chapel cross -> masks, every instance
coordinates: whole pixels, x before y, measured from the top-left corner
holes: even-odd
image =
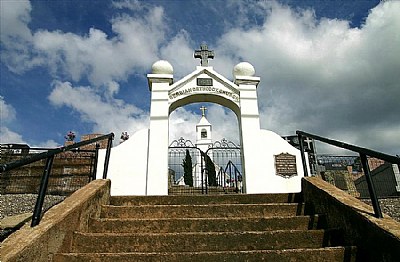
[[[199,47],[202,49],[198,50],[195,50],[194,57],[195,58],[200,58],[201,60],[201,66],[207,67],[208,65],[208,60],[209,58],[212,59],[214,58],[214,51],[212,50],[208,50],[208,46],[204,43]]]
[[[207,109],[207,108],[203,106],[199,109],[202,111],[202,116],[206,117],[205,116],[205,112]]]
[[[309,150],[313,150],[313,140],[307,137],[306,137],[304,141],[306,143],[307,147]]]

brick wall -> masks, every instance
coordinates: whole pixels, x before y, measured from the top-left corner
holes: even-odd
[[[64,195],[68,195],[90,182],[93,171],[94,163],[94,152],[65,152],[55,156],[48,186],[47,194]],[[0,194],[38,193],[38,190],[46,161],[45,159],[17,169],[2,173],[0,177]],[[25,157],[29,157],[35,153],[30,152],[29,154],[9,150],[2,153],[1,163],[8,163],[13,162]],[[89,134],[81,136],[81,141],[95,138],[103,134]],[[95,150],[95,143],[81,148],[85,150]],[[101,148],[107,148],[107,139],[99,142]],[[75,143],[70,141],[66,141],[65,146]]]

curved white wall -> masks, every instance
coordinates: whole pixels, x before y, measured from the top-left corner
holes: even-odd
[[[245,179],[247,193],[251,194],[262,193],[286,193],[301,192],[301,179],[304,175],[300,151],[291,145],[276,133],[268,130],[261,129],[259,133],[258,146],[259,144],[258,151],[256,173],[252,172],[252,173],[247,172]],[[274,156],[282,153],[288,153],[296,156],[297,171],[297,175],[290,178],[286,178],[276,175]]]
[[[148,134],[149,129],[144,129],[135,133],[126,141],[112,148],[111,151],[109,166],[107,178],[111,179],[111,195],[146,195],[147,181],[146,177],[147,169]],[[106,150],[104,149],[99,151],[98,166],[96,178],[101,179],[103,174],[104,166],[104,161]]]
[[[261,129],[259,132],[253,134],[259,145],[256,160],[257,166],[252,169],[256,172],[247,172],[245,178],[246,193],[250,194],[265,193],[292,193],[301,191],[301,179],[304,175],[301,159],[300,151],[295,148],[288,143],[277,134],[271,131]],[[107,178],[111,179],[111,195],[148,195],[147,188],[147,166],[148,136],[149,129],[143,129],[131,136],[130,139],[119,145],[112,148],[111,152],[108,175]],[[298,175],[290,178],[286,178],[276,175],[274,156],[283,153],[288,153],[296,156],[297,170]],[[99,157],[97,174],[97,178],[102,178],[104,163],[104,159],[106,150],[104,149],[99,151]],[[166,189],[159,190],[164,192]]]

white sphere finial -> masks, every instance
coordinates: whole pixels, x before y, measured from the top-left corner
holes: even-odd
[[[156,62],[152,65],[152,73],[155,74],[173,74],[173,68],[171,64],[168,61],[164,60],[160,60]]]
[[[255,70],[253,66],[250,63],[246,62],[241,62],[234,67],[233,71],[233,75],[234,77],[239,76],[254,76],[255,74]]]

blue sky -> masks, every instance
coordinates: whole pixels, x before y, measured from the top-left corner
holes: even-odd
[[[57,146],[63,144],[65,135],[70,129],[78,135],[127,131],[131,134],[149,125],[150,96],[146,76],[154,62],[161,59],[168,60],[174,68],[175,81],[194,71],[199,62],[193,58],[193,52],[204,41],[215,53],[215,59],[210,61],[215,70],[232,80],[233,66],[242,61],[251,62],[261,80],[258,90],[261,127],[283,135],[290,135],[299,129],[392,154],[400,154],[400,15],[400,1],[336,1],[332,0],[304,1],[132,1],[107,1],[57,0],[47,1],[1,0],[1,57],[0,102],[1,116],[0,143],[26,143],[32,146]],[[200,117],[199,103],[175,110],[170,117],[170,138],[174,139],[182,136],[193,141],[195,126]],[[237,120],[230,110],[214,104],[207,104],[209,121],[213,124],[213,138],[218,140],[224,137],[237,142]]]

